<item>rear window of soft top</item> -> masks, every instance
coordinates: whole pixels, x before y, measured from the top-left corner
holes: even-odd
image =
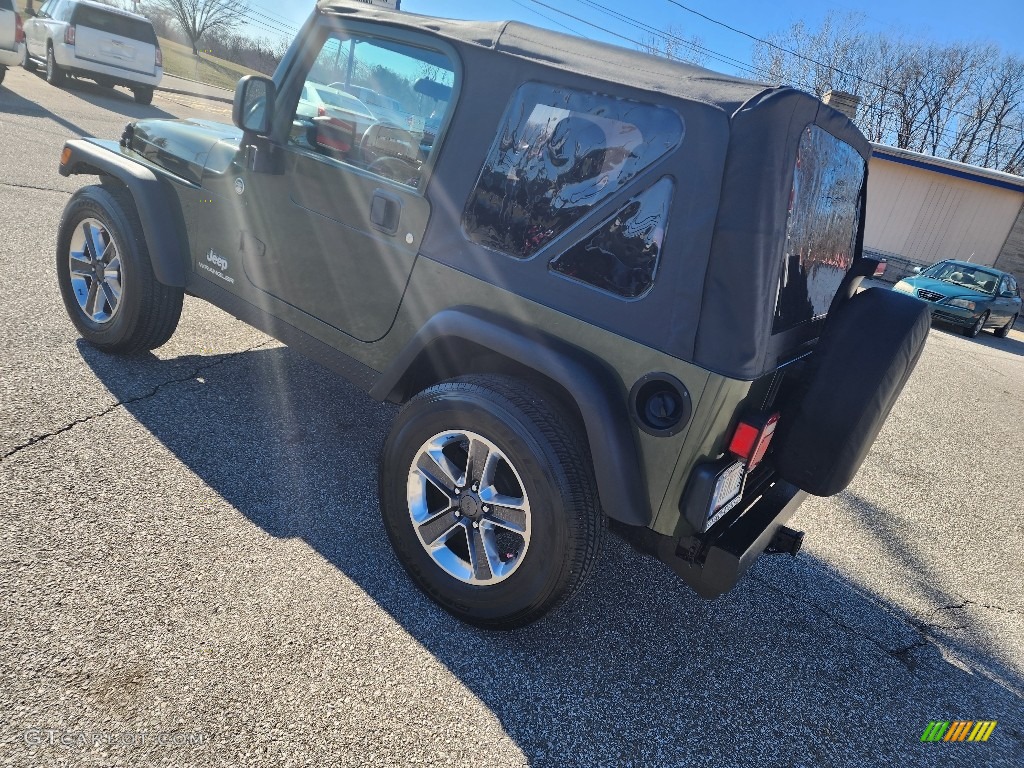
[[[84,5],[77,5],[70,23],[155,45],[157,44],[155,32],[151,23],[143,19],[138,19],[92,6]]]

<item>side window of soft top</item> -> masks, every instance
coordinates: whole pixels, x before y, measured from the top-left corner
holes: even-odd
[[[538,83],[523,84],[510,102],[476,184],[464,208],[462,222],[465,235],[474,242],[517,259],[529,259],[681,143],[685,132],[683,121],[673,109],[608,95]],[[553,269],[586,282],[597,280],[601,287],[629,297],[641,294],[653,276],[653,260],[643,257],[645,278],[621,280],[595,274],[593,260],[580,254],[559,261]],[[636,205],[620,212],[624,222],[634,218]],[[617,238],[622,226],[613,224],[603,234]],[[630,272],[638,264],[614,266]],[[647,210],[663,208],[648,201]],[[642,239],[646,248],[654,244]]]

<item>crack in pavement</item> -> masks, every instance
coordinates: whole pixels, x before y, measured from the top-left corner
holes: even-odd
[[[857,628],[847,624],[815,602],[787,591],[751,573],[750,578],[760,583],[793,603],[802,603],[811,607],[826,617],[834,624],[871,643],[888,655],[907,654],[910,650],[927,644],[924,637],[906,647],[894,649],[889,648],[876,638],[861,631]]]
[[[834,624],[867,641],[884,653],[895,659],[912,671],[916,665],[912,658],[912,652],[937,642],[931,631],[948,631],[968,628],[966,626],[950,626],[918,619],[907,614],[902,620],[919,635],[918,639],[904,646],[892,648],[873,636],[862,631],[856,627],[849,625],[817,603],[803,596],[789,592],[751,573],[750,578],[760,583],[795,604],[803,603],[826,617]],[[933,614],[941,610],[951,610],[969,605],[977,605],[983,607],[993,607],[965,599],[960,603],[932,610]]]
[[[7,182],[0,181],[0,186],[24,189],[29,189],[39,191],[44,191],[70,195],[74,193],[72,191],[32,185]]]
[[[944,611],[958,610],[973,606],[1003,613],[1018,615],[1024,614],[1022,610],[984,603],[964,598],[960,602],[935,608],[930,612],[932,614]]]
[[[24,450],[51,438],[64,433],[80,425],[103,417],[124,406],[137,403],[151,398],[157,395],[164,387],[193,380],[202,372],[220,366],[238,356],[259,349],[275,340],[269,339],[260,343],[239,351],[220,355],[215,361],[196,367],[189,374],[159,383],[146,393],[123,401],[118,401],[101,411],[75,420],[59,428],[40,435],[34,436],[25,442],[13,448],[0,456],[1,463]]]

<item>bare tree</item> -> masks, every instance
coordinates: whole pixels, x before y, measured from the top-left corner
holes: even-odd
[[[642,39],[640,49],[649,54],[659,55],[672,60],[686,62],[700,66],[704,66],[709,59],[704,45],[704,40],[698,36],[684,37],[685,32],[675,25],[669,25],[663,33],[646,33]]]
[[[249,9],[244,0],[159,0],[159,4],[178,22],[192,46],[194,56],[199,54],[198,45],[206,34],[224,34],[242,24]]]
[[[1003,53],[994,45],[953,43],[946,46],[887,33],[866,33],[861,16],[829,14],[816,30],[800,22],[754,46],[753,62],[761,77],[771,81],[793,85],[821,97],[829,88],[850,92],[862,99],[856,122],[870,140],[1019,174],[1024,163],[1024,59]]]

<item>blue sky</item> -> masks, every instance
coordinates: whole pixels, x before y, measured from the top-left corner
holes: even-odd
[[[1024,56],[1024,3],[1020,0],[930,0],[898,0],[828,4],[798,0],[735,0],[725,3],[702,0],[679,0],[680,4],[756,37],[787,28],[801,18],[814,28],[829,10],[862,13],[866,29],[899,31],[909,37],[940,42],[969,41],[995,42],[1005,51]],[[645,33],[590,6],[582,0],[402,0],[404,11],[453,18],[502,20],[513,19],[564,31],[566,27],[585,36],[629,46],[628,42],[584,23],[589,22],[626,37],[640,39]],[[703,38],[705,46],[719,54],[750,64],[752,40],[689,12],[668,0],[593,0],[599,4],[661,30],[672,25],[683,30],[684,36],[696,35]],[[264,35],[296,28],[307,16],[313,5],[312,0],[250,0],[254,32]],[[736,68],[725,62],[708,61],[709,68],[735,73]],[[584,21],[573,20],[561,12],[573,15]]]

